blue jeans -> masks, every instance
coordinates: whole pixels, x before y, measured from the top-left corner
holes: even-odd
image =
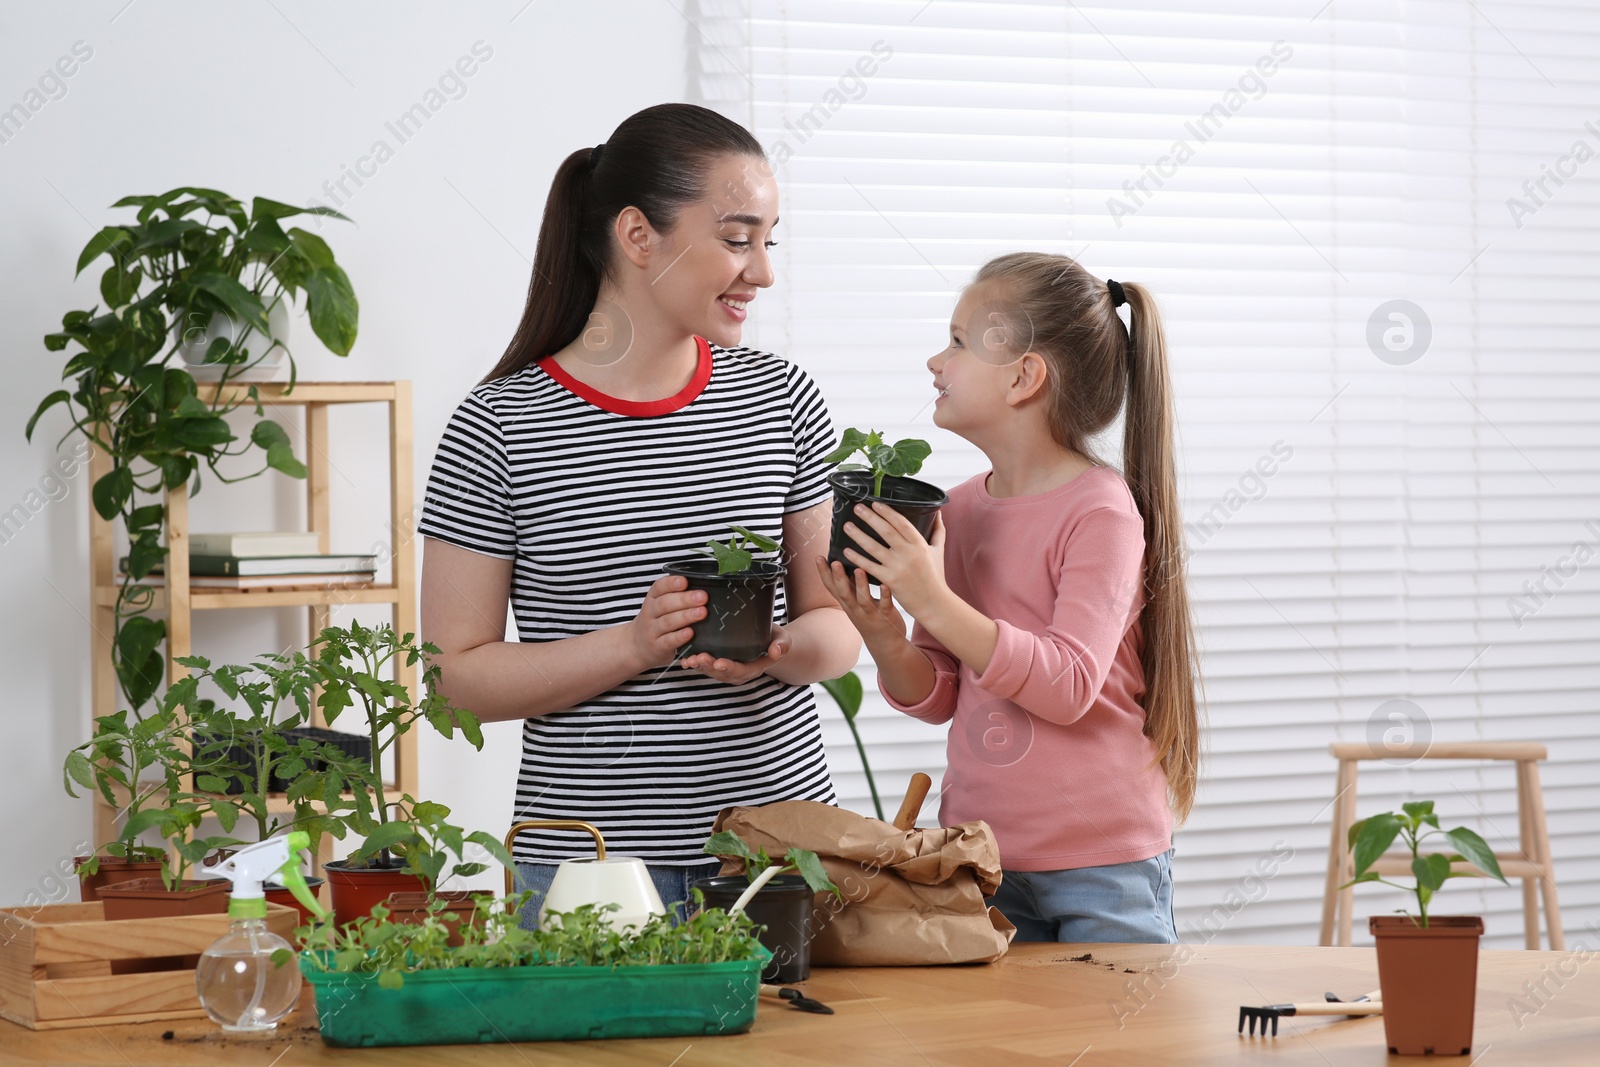
[[[687,916],[682,905],[689,900],[689,889],[696,880],[716,876],[721,868],[720,860],[710,860],[706,862],[685,866],[647,865],[648,873],[663,902],[680,922]],[[515,885],[518,891],[530,889],[537,893],[521,913],[521,926],[530,930],[538,929],[538,913],[541,901],[554,879],[558,865],[517,863]]]
[[[1171,850],[1146,860],[1097,867],[1041,872],[1003,871],[1003,884],[986,903],[999,909],[1018,929],[1016,941],[1084,943],[1147,943],[1172,944],[1178,941],[1172,909]]]

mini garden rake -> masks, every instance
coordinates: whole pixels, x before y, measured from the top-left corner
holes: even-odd
[[[1382,1013],[1381,992],[1374,991],[1350,1001],[1343,1001],[1331,992],[1325,993],[1325,1001],[1302,1004],[1287,1003],[1257,1007],[1240,1006],[1238,1032],[1243,1033],[1248,1019],[1251,1035],[1255,1034],[1258,1019],[1262,1036],[1267,1036],[1268,1021],[1270,1020],[1272,1037],[1278,1033],[1278,1019],[1283,1016],[1310,1015],[1344,1016],[1377,1015]]]

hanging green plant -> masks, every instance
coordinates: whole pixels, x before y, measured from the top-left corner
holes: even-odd
[[[123,525],[130,545],[115,604],[112,658],[119,685],[136,717],[158,691],[164,675],[165,622],[148,614],[155,593],[146,580],[167,556],[161,537],[167,519],[163,492],[188,483],[198,493],[202,466],[224,482],[245,480],[272,468],[301,479],[306,473],[281,425],[265,416],[255,385],[239,392],[220,388],[203,400],[184,354],[216,367],[222,385],[281,351],[288,359],[290,391],[294,383],[294,360],[268,320],[272,311],[285,312],[302,292],[313,332],[334,354],[347,355],[357,336],[358,304],[350,282],[323,238],[298,227],[283,228],[282,220],[300,214],[346,217],[326,207],[301,208],[260,197],[246,205],[217,190],[185,186],[158,196],[126,196],[111,207],[137,209],[134,222],[105,226],[90,239],[77,260],[77,274],[104,256],[111,261],[99,280],[103,306],[65,313],[60,331],[44,336],[45,349],[68,354],[61,376],[72,384],[43,398],[26,427],[27,438],[50,409],[65,404],[73,431],[81,431],[110,462],[91,488],[93,507],[103,519]],[[258,449],[264,466],[242,475],[222,472],[219,462]],[[249,406],[257,419],[246,441],[237,438],[226,416]]]

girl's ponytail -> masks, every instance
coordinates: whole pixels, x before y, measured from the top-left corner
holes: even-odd
[[[1016,320],[1014,336],[1030,338],[1028,347],[1046,358],[1051,368],[1048,416],[1052,435],[1062,447],[1092,457],[1091,439],[1124,414],[1124,475],[1143,521],[1145,542],[1142,669],[1145,677],[1145,734],[1151,738],[1166,776],[1172,808],[1180,822],[1191,811],[1195,798],[1200,754],[1197,657],[1187,592],[1176,470],[1172,397],[1164,332],[1152,295],[1140,285],[1099,280],[1069,257],[1032,252],[1003,254],[980,267],[975,280],[1005,282],[1007,294],[997,302]],[[1120,298],[1129,305],[1131,331],[1125,328],[1116,310]]]
[[[485,381],[513,374],[567,346],[581,334],[597,301],[611,262],[613,222],[624,208],[636,207],[659,233],[671,231],[683,207],[707,196],[709,165],[726,156],[747,156],[766,164],[762,147],[746,129],[714,111],[691,104],[673,103],[648,108],[627,118],[603,145],[572,152],[558,168],[547,199],[523,316],[507,349]]]
[[[1175,816],[1181,822],[1194,806],[1199,761],[1199,730],[1195,667],[1197,660],[1188,594],[1176,472],[1172,395],[1164,331],[1151,294],[1139,284],[1123,283],[1130,314],[1124,444],[1124,473],[1145,524],[1145,605],[1141,614],[1143,648],[1141,657],[1146,683],[1146,735],[1153,740],[1167,778]]]

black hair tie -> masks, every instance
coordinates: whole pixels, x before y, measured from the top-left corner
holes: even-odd
[[[592,168],[598,167],[605,145],[606,144],[602,143],[593,147],[590,154],[589,161]]]
[[[1114,308],[1122,306],[1127,302],[1125,290],[1121,283],[1108,279],[1106,284],[1110,293]]]

